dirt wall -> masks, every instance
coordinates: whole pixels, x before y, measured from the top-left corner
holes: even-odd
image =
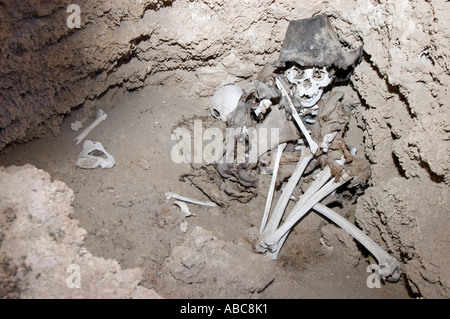
[[[449,35],[445,17],[450,9],[449,3],[442,1],[397,1],[363,2],[339,1],[329,6],[326,11],[334,17],[334,26],[347,42],[360,41],[364,43],[364,58],[356,68],[351,84],[360,97],[360,112],[357,116],[359,125],[364,131],[365,154],[372,164],[372,185],[358,201],[356,216],[357,223],[379,242],[384,242],[387,248],[405,264],[405,272],[413,292],[428,297],[448,297],[450,292],[449,271],[450,260],[445,252],[450,236],[447,230],[450,225],[449,158],[449,133],[448,88],[450,81],[447,61],[449,52]]]
[[[88,116],[96,106],[96,98],[112,93],[120,85],[132,91],[146,85],[175,84],[188,89],[192,97],[211,95],[218,86],[230,83],[245,84],[255,76],[264,65],[277,59],[288,23],[293,19],[305,18],[320,13],[328,14],[342,42],[351,45],[364,44],[364,54],[349,83],[354,94],[348,97],[355,106],[354,119],[364,145],[363,151],[373,167],[371,186],[358,201],[356,219],[358,225],[405,263],[406,276],[413,292],[426,297],[450,297],[449,259],[445,254],[449,225],[449,129],[448,94],[449,78],[448,59],[449,49],[447,16],[450,12],[449,3],[442,0],[426,1],[295,1],[248,0],[160,1],[154,0],[132,1],[77,1],[81,9],[81,28],[70,29],[66,24],[69,1],[24,1],[19,4],[4,0],[0,4],[0,53],[2,60],[0,67],[0,149],[9,143],[26,141],[43,134],[48,130],[57,131],[63,115],[81,104]]]

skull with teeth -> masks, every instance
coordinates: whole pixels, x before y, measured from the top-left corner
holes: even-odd
[[[316,67],[310,68],[303,68],[303,69],[293,66],[284,73],[290,83],[294,84],[293,94],[299,99],[302,106],[305,107],[312,107],[319,101],[323,93],[325,87],[329,85],[333,80],[327,71],[326,67],[320,68]]]
[[[271,122],[278,110],[284,108],[287,114],[291,114],[314,155],[318,149],[317,142],[313,140],[303,121],[307,124],[313,124],[319,108],[318,103],[327,87],[332,83],[344,80],[362,54],[362,47],[352,50],[348,50],[343,47],[326,16],[322,15],[310,18],[290,21],[278,60],[273,64],[269,64],[259,73],[257,78],[244,90],[235,85],[230,85],[220,88],[211,99],[210,110],[212,116],[226,122],[228,126],[236,134],[226,142],[234,148],[235,139],[245,149],[248,140],[248,150],[253,149],[252,141],[246,137],[245,128],[254,127],[270,123],[275,128],[284,128],[290,116],[279,118],[280,122]],[[232,174],[239,173],[236,178],[242,185],[247,186],[249,180],[243,177],[247,171],[253,170],[256,166],[249,163],[226,163],[224,156],[218,163],[217,170],[224,177],[229,179]],[[298,140],[298,131],[293,134],[285,134],[286,141]],[[256,185],[257,177],[251,184]],[[274,107],[277,103],[281,108]]]

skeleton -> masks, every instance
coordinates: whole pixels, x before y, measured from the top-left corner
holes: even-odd
[[[277,156],[260,229],[260,237],[256,246],[256,250],[276,259],[285,240],[296,223],[312,210],[323,215],[347,231],[373,254],[380,264],[379,274],[383,279],[397,282],[401,275],[400,264],[365,234],[338,214],[320,202],[331,195],[342,186],[355,187],[363,184],[369,175],[367,168],[355,155],[355,150],[350,151],[344,141],[343,134],[349,119],[340,102],[344,94],[337,92],[327,93],[327,98],[323,100],[324,91],[331,83],[344,79],[349,76],[349,72],[362,53],[362,47],[352,51],[344,51],[326,16],[319,16],[308,19],[291,21],[288,28],[279,61],[262,71],[258,78],[247,88],[234,105],[234,110],[226,116],[228,123],[235,135],[227,138],[227,144],[235,137],[237,145],[245,143],[245,134],[252,122],[251,113],[256,127],[262,127],[266,121],[268,126],[277,127],[285,133],[277,149]],[[270,217],[269,213],[275,186],[275,180],[282,151],[286,147],[283,143],[295,141],[299,138],[285,127],[289,126],[282,119],[269,121],[282,106],[288,117],[292,117],[299,131],[306,141],[297,165],[287,183]],[[257,181],[249,181],[244,173],[254,169],[256,165],[227,163],[224,156],[217,166],[218,171],[224,178],[233,178],[243,185],[254,186]],[[304,173],[316,169],[320,163],[320,171],[282,223],[283,215],[296,187]],[[267,148],[258,151],[260,155],[278,146],[270,144]]]

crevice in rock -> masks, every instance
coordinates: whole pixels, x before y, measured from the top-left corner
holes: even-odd
[[[434,172],[433,172],[428,162],[425,161],[421,158],[419,158],[419,164],[427,173],[431,181],[435,183],[443,183],[446,176],[437,174]]]
[[[371,55],[365,51],[364,51],[363,55],[363,59],[367,62],[376,73],[379,77],[379,78],[384,80],[388,92],[392,94],[397,96],[399,100],[403,103],[411,119],[416,119],[417,115],[412,111],[411,107],[407,98],[403,93],[402,95],[401,89],[399,85],[394,85],[389,82],[387,75],[384,75],[375,63],[372,62]]]
[[[406,173],[401,164],[399,160],[399,159],[395,153],[396,152],[392,152],[391,154],[392,156],[393,162],[395,165],[397,169],[400,176],[404,178],[408,178],[407,177]]]
[[[154,11],[158,11],[162,9],[163,8],[171,7],[175,0],[160,0],[156,2],[152,2],[146,5],[144,9],[144,12],[148,10]]]

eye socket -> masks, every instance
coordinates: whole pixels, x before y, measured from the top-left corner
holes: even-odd
[[[220,113],[217,109],[213,109],[213,113],[215,117],[219,118],[220,117]]]
[[[313,74],[313,79],[317,81],[321,81],[325,78],[325,74],[322,70],[315,68]]]
[[[296,79],[303,79],[305,75],[305,74],[304,70],[299,69],[298,71],[297,69]]]

